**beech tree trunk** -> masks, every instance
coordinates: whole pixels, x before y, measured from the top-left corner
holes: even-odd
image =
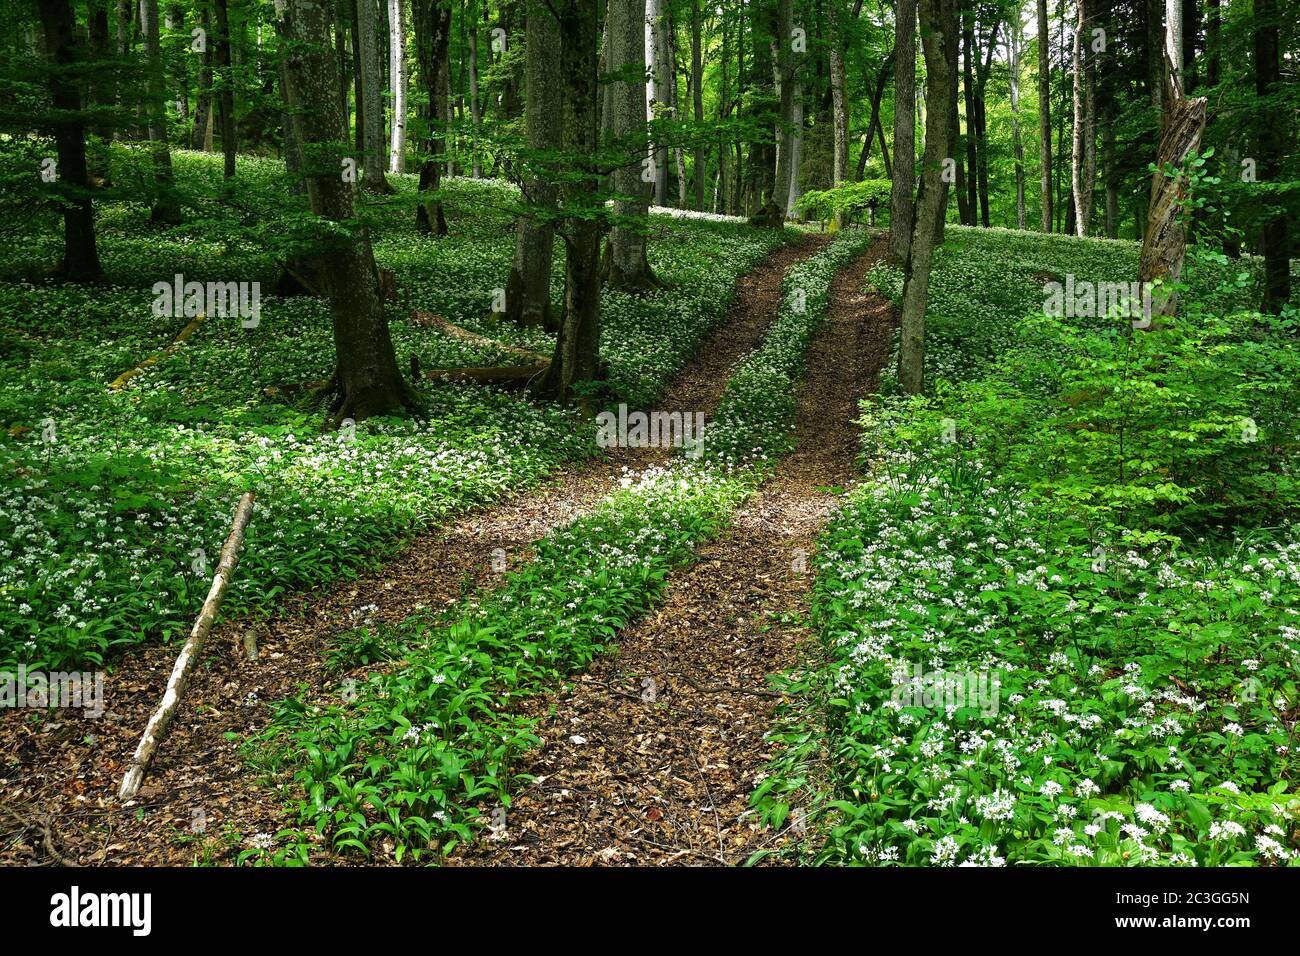
[[[1089,46],[1089,28],[1090,6],[1089,0],[1076,0],[1077,20],[1073,46],[1073,144],[1071,166],[1076,236],[1087,237],[1089,230],[1095,174],[1095,162],[1090,175],[1090,156],[1095,148],[1095,136],[1092,100],[1094,96],[1089,77],[1092,59]]]
[[[896,44],[894,53],[895,89],[893,132],[894,149],[893,178],[891,186],[891,254],[899,265],[908,262],[913,226],[913,194],[915,174],[916,124],[915,96],[917,0],[898,0],[896,22]]]
[[[223,158],[223,175],[225,179],[233,178],[236,171],[236,154],[237,148],[233,93],[234,83],[231,55],[231,43],[227,0],[215,0],[216,22],[216,38],[209,38],[209,42],[214,42],[214,56],[219,75],[218,116],[221,129]]]
[[[645,89],[645,108],[647,120],[653,121],[666,110],[666,57],[664,53],[664,12],[662,8],[663,0],[646,0],[644,18],[645,60],[648,68]],[[656,136],[653,150],[654,168],[654,185],[653,200],[656,205],[663,206],[667,204],[667,183],[668,175],[666,147],[660,145]]]
[[[559,77],[563,92],[563,148],[568,157],[570,176],[561,189],[565,207],[580,209],[595,209],[600,176],[596,168],[598,79],[596,70],[598,38],[596,5],[588,0],[546,0],[546,7],[558,16],[562,62]],[[595,380],[599,367],[600,299],[599,253],[602,223],[596,215],[573,216],[565,227],[566,255],[565,304],[552,360],[537,386],[540,393],[561,400],[569,400],[575,387]]]
[[[832,9],[829,14],[829,60],[832,107],[833,150],[832,155],[832,186],[837,187],[846,181],[848,163],[846,77],[838,10]],[[838,209],[835,214],[835,225],[840,226],[841,216]],[[863,148],[865,154],[870,143],[871,129]]]
[[[364,138],[363,187],[381,192],[391,191],[384,174],[384,126],[385,116],[383,98],[382,62],[379,46],[378,0],[357,0],[358,24],[362,89],[364,100]]]
[[[63,206],[64,232],[64,254],[58,270],[61,276],[70,281],[87,282],[99,279],[102,273],[96,245],[93,210],[89,192],[84,122],[81,117],[81,93],[77,78],[78,67],[83,58],[81,44],[72,7],[68,0],[43,0],[39,5],[46,54],[55,68],[49,72],[49,80],[57,161],[57,178],[52,185]]]
[[[314,272],[323,279],[331,313],[337,363],[332,382],[338,396],[331,406],[336,424],[347,417],[355,420],[416,407],[416,397],[401,375],[389,331],[368,232],[363,228],[351,233],[337,232],[322,236]],[[292,39],[286,65],[287,88],[296,137],[303,153],[303,168],[311,209],[316,216],[338,223],[354,222],[355,187],[340,175],[339,157],[347,153],[347,138],[338,108],[338,74],[331,42],[327,9],[321,0],[288,0],[284,9],[285,30]]]
[[[703,90],[702,28],[700,6],[701,0],[691,0],[691,85],[694,121],[700,127],[704,121]],[[705,183],[707,171],[705,151],[702,140],[695,146],[693,162],[694,169],[695,205],[696,210],[705,211]],[[724,53],[723,60],[724,66],[726,57]]]
[[[771,39],[775,50],[774,68],[774,83],[778,98],[777,141],[772,198],[774,204],[783,215],[788,215],[794,132],[794,54],[792,49],[793,11],[792,0],[776,0],[776,15],[772,21]]]
[[[177,224],[181,219],[179,205],[174,189],[171,158],[167,138],[166,109],[165,105],[166,91],[161,54],[158,5],[157,0],[141,0],[141,23],[147,61],[147,105],[148,127],[156,191],[151,210],[151,222],[163,224]]]
[[[1008,59],[1012,121],[1013,152],[1015,167],[1015,177],[1017,228],[1023,231],[1026,227],[1025,161],[1021,130],[1019,89],[1020,83],[1022,26],[1018,10],[1010,27],[1008,39]]]
[[[958,36],[957,0],[919,0],[920,30],[926,65],[927,106],[923,168],[914,217],[915,223],[905,274],[900,331],[899,382],[905,394],[919,394],[923,391],[925,328],[924,322],[931,266],[940,221],[947,204],[948,185],[943,174],[944,160],[952,156],[952,133],[957,94]]]
[[[401,0],[388,0],[390,35],[390,73],[393,92],[393,115],[391,127],[389,171],[395,174],[405,173],[407,71],[405,51],[405,3]]]
[[[1044,233],[1053,232],[1052,145],[1052,132],[1050,102],[1050,39],[1047,0],[1037,0],[1038,95],[1041,228]]]
[[[609,0],[607,19],[609,27],[609,72],[621,78],[608,84],[613,93],[611,127],[616,141],[626,151],[623,161],[613,172],[614,191],[620,198],[615,200],[615,221],[610,235],[607,279],[612,288],[635,291],[656,286],[648,261],[644,225],[648,211],[646,183],[641,176],[649,148],[644,119],[645,111],[644,84],[635,78],[646,75],[644,31],[645,0]]]
[[[470,94],[470,105],[472,128],[471,152],[472,156],[472,174],[475,179],[483,176],[481,155],[479,151],[478,139],[481,125],[481,106],[479,88],[478,45],[479,26],[476,18],[468,9],[466,14],[468,37],[468,63]]]
[[[560,41],[558,24],[543,0],[528,0],[526,24],[525,106],[524,113],[528,149],[534,153],[523,194],[531,209],[517,220],[514,258],[506,289],[506,315],[524,326],[543,326],[552,332],[558,330],[558,320],[551,307],[550,285],[557,190],[553,180],[555,164],[542,162],[540,154],[559,149],[562,141],[562,92],[554,81],[560,66]],[[639,122],[645,106],[640,86],[634,90],[634,118]],[[635,46],[643,57],[642,20],[635,19]],[[611,13],[616,0],[611,0]]]
[[[421,111],[424,125],[421,162],[419,173],[419,188],[422,198],[416,209],[417,228],[423,235],[447,236],[448,230],[442,203],[436,195],[441,186],[442,162],[441,154],[445,152],[445,115],[448,108],[442,80],[447,62],[451,25],[451,7],[437,0],[413,0],[414,25],[420,81],[426,95]]]
[[[1282,208],[1264,222],[1261,237],[1261,253],[1264,259],[1264,294],[1261,308],[1276,315],[1291,298],[1290,261],[1290,226],[1287,209]],[[1255,0],[1255,18],[1254,47],[1256,94],[1262,99],[1281,92],[1281,59],[1279,37],[1279,12],[1275,0]],[[1289,125],[1292,121],[1282,108],[1260,127],[1258,169],[1260,178],[1267,183],[1278,183],[1283,177],[1283,164],[1287,150]]]

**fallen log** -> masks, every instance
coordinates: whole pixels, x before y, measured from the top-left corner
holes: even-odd
[[[109,384],[108,388],[113,391],[120,391],[134,377],[138,375],[145,369],[158,363],[163,357],[174,352],[192,336],[197,331],[205,316],[201,314],[194,318],[183,328],[170,345],[161,351],[147,358],[134,367],[122,373]]]
[[[549,363],[549,356],[524,348],[516,346],[476,333],[454,324],[439,316],[427,312],[413,311],[410,318],[415,324],[429,328],[436,328],[452,337],[484,346],[498,349],[508,353],[522,356],[539,363]]]
[[[463,367],[425,370],[425,378],[433,381],[459,383],[468,382],[523,385],[547,369],[549,362],[518,366],[482,367]]]
[[[138,791],[155,753],[170,726],[202,647],[212,627],[238,561],[239,553],[253,511],[254,493],[246,492],[240,499],[233,518],[231,530],[223,548],[210,590],[191,632],[176,660],[160,705],[149,720],[120,787],[119,798],[125,800],[133,798]]]

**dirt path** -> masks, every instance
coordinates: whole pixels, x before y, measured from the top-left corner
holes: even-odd
[[[671,577],[665,603],[620,637],[618,656],[599,660],[560,694],[531,704],[544,745],[520,768],[538,779],[511,804],[503,840],[473,844],[451,861],[463,864],[735,864],[771,839],[747,814],[748,798],[772,752],[766,739],[776,699],[765,678],[793,664],[802,629],[791,619],[805,610],[817,534],[836,501],[835,489],[851,484],[858,450],[857,401],[871,389],[887,357],[893,317],[887,301],[861,292],[865,271],[888,248],[882,240],[834,279],[827,322],[810,348],[807,376],[799,392],[796,451],[782,462],[772,479],[744,506],[729,531],[702,548],[698,562]]]
[[[132,648],[105,679],[106,712],[100,720],[36,723],[17,711],[0,718],[0,864],[79,862],[83,864],[187,864],[194,858],[191,823],[201,813],[210,837],[228,829],[246,838],[258,832],[274,833],[292,824],[282,811],[293,795],[249,768],[237,743],[266,724],[270,703],[296,694],[299,686],[337,686],[347,673],[325,674],[326,654],[335,635],[364,623],[396,623],[421,610],[441,610],[500,577],[491,568],[494,549],[504,550],[509,568],[524,563],[534,542],[555,527],[586,513],[618,486],[621,475],[663,462],[667,449],[611,449],[608,459],[573,464],[546,484],[415,538],[400,554],[374,572],[287,597],[274,617],[258,628],[259,660],[247,663],[237,653],[245,622],[224,620],[215,631],[176,722],[133,806],[120,808],[114,799],[125,765],[170,673],[178,645]],[[812,254],[825,243],[821,237],[808,237],[777,249],[740,283],[727,317],[659,402],[660,410],[702,411],[711,416],[733,364],[760,343],[779,300],[781,275],[791,263]]]

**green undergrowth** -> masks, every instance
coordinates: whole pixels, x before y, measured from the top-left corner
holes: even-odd
[[[450,623],[420,614],[385,635],[390,663],[349,676],[327,701],[308,692],[282,704],[256,750],[276,768],[288,763],[305,795],[297,807],[297,824],[333,851],[419,859],[454,848],[509,814],[510,795],[520,782],[510,770],[515,757],[536,743],[527,720],[513,706],[521,696],[544,691],[609,647],[623,628],[643,615],[658,601],[670,570],[692,561],[695,548],[721,531],[735,510],[790,447],[794,393],[808,342],[824,317],[829,283],[836,270],[864,250],[871,237],[864,232],[847,232],[826,250],[792,267],[785,278],[785,300],[763,343],[731,377],[699,458],[676,455],[668,466],[625,478],[624,486],[590,513],[542,538],[530,563],[454,611]],[[370,648],[374,635],[342,637],[343,642]],[[285,832],[283,840],[301,840],[298,831]]]
[[[337,433],[321,433],[322,412],[301,403],[309,385],[329,376],[334,354],[327,308],[321,299],[272,295],[286,241],[299,226],[301,201],[285,193],[280,163],[243,156],[232,201],[217,202],[221,157],[176,150],[173,157],[188,213],[184,224],[167,230],[149,225],[143,206],[105,201],[97,205],[99,245],[108,281],[94,288],[55,284],[41,277],[38,264],[57,260],[60,220],[44,213],[35,219],[29,244],[11,244],[0,261],[0,485],[0,664],[49,669],[99,663],[116,647],[167,637],[187,628],[203,599],[239,493],[256,490],[259,503],[224,613],[265,612],[284,591],[344,576],[379,561],[414,531],[542,480],[561,464],[599,452],[577,414],[487,387],[422,383],[428,419],[380,418]],[[400,365],[417,355],[425,368],[513,361],[501,348],[462,341],[407,319],[410,310],[432,312],[489,337],[550,352],[549,336],[498,321],[491,309],[495,291],[505,285],[512,254],[514,188],[499,182],[452,179],[443,191],[452,235],[438,240],[418,236],[411,207],[415,178],[393,176],[399,194],[367,207],[378,263],[397,275],[400,302],[388,310]],[[725,314],[736,281],[784,239],[778,231],[653,216],[650,256],[665,288],[643,298],[604,293],[603,349],[614,391],[628,402],[651,403]],[[187,281],[260,282],[260,316],[253,329],[232,318],[208,317],[188,340],[113,392],[106,383],[167,347],[189,319],[153,315],[153,285],[178,273]],[[146,157],[122,147],[114,157],[124,178]],[[558,297],[563,269],[553,272]]]
[[[1300,861],[1300,804],[1292,785],[1300,648],[1300,525],[1296,524],[1296,431],[1281,398],[1298,369],[1287,323],[1250,312],[1252,278],[1213,258],[1200,259],[1176,320],[1144,332],[1118,316],[1065,319],[1043,315],[1043,263],[1096,283],[1132,274],[1136,245],[955,229],[935,268],[935,294],[927,320],[929,390],[917,400],[888,395],[864,406],[868,479],[830,523],[820,545],[813,609],[820,645],[787,680],[794,701],[779,716],[780,751],[753,799],[766,823],[791,830],[790,853],[807,862],[870,865],[1289,865]],[[888,269],[872,276],[891,292]]]

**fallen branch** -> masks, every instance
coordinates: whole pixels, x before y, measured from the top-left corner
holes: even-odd
[[[231,530],[223,548],[210,590],[192,630],[175,663],[160,705],[149,720],[121,785],[118,798],[125,800],[132,798],[138,791],[156,750],[167,733],[203,644],[212,627],[238,561],[239,553],[253,511],[254,493],[246,492],[240,499],[233,518]]]
[[[204,319],[204,315],[200,314],[193,319],[183,328],[170,345],[161,351],[147,358],[131,369],[124,372],[108,384],[108,388],[113,391],[120,391],[131,379],[139,374],[145,369],[156,364],[164,357],[174,352],[195,333]]]
[[[424,312],[413,311],[410,318],[415,324],[425,327],[436,328],[454,338],[480,345],[495,348],[513,354],[528,358],[538,363],[549,363],[549,357],[540,353],[481,335],[454,324],[439,316]]]
[[[462,367],[425,370],[426,379],[444,382],[473,382],[507,384],[511,383],[524,384],[545,371],[549,363],[540,363],[524,366],[476,367]]]

